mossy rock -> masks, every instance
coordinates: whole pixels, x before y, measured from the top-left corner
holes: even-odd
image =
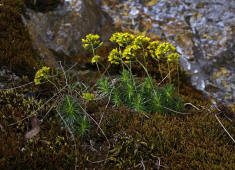
[[[25,6],[23,0],[2,0],[0,8],[0,42],[0,66],[6,66],[17,74],[22,75],[22,74],[27,75],[32,75],[39,66],[39,57],[33,47],[29,36],[28,31],[23,24],[21,16],[23,15]]]

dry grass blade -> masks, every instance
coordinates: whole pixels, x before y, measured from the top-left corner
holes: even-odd
[[[222,127],[228,135],[232,140],[235,144],[235,141],[231,134],[228,132],[222,123],[219,119],[215,113],[215,116],[217,120]]]
[[[180,112],[173,110],[164,106],[161,106],[164,108],[175,113],[181,114],[184,115],[188,115],[193,113],[188,113]]]
[[[106,164],[106,162],[108,158],[110,146],[111,146],[109,141],[107,137],[102,129],[98,123],[98,121],[97,123],[95,119],[94,121],[94,118],[87,113],[86,110],[84,110],[81,106],[81,108],[85,114],[87,116],[96,124],[98,128],[101,132],[105,138],[108,144],[108,152],[107,152],[105,160],[104,160],[93,162],[91,163],[99,163],[104,161]]]

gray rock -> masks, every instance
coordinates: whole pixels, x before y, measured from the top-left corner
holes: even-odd
[[[181,64],[192,76],[192,84],[207,94],[211,97],[214,97],[225,103],[234,103],[234,92],[231,90],[235,85],[231,78],[234,74],[235,70],[235,56],[234,52],[235,42],[235,2],[232,0],[164,0],[158,0],[157,4],[150,6],[145,6],[146,1],[140,0],[134,1],[124,1],[116,4],[123,8],[109,8],[107,5],[102,8],[114,18],[119,18],[114,21],[121,23],[122,28],[136,30],[144,30],[143,25],[147,22],[152,23],[152,27],[146,31],[149,33],[154,33],[160,36],[164,40],[166,39],[175,45],[182,55]],[[211,83],[220,90],[211,92],[206,89]],[[132,14],[128,16],[122,14],[130,13]],[[215,81],[219,79],[224,81],[221,85],[221,81]],[[197,71],[193,70],[197,67]]]
[[[97,5],[93,0],[81,0],[73,1],[73,3],[66,0],[63,4],[59,5],[55,10],[43,13],[31,9],[27,9],[26,14],[29,17],[22,16],[23,20],[28,29],[34,46],[39,52],[42,58],[46,61],[48,65],[58,66],[57,60],[66,60],[66,56],[81,54],[85,53],[81,44],[81,40],[86,35],[90,33],[96,33],[100,35],[102,40],[106,42],[114,30],[112,23],[112,19],[105,14]]]

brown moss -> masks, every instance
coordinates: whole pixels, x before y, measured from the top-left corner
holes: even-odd
[[[36,52],[33,48],[30,40],[28,32],[23,23],[21,17],[24,11],[24,5],[23,0],[2,0],[0,8],[0,42],[0,66],[4,65],[18,74],[25,74],[31,75],[34,71],[34,67],[38,68],[38,56]]]
[[[25,140],[24,136],[26,132],[30,130],[30,122],[26,119],[20,123],[13,125],[9,125],[21,120],[30,114],[40,106],[42,105],[42,102],[31,99],[25,99],[23,95],[18,94],[14,91],[10,91],[4,92],[0,91],[0,124],[2,125],[0,139],[0,163],[1,169],[20,169],[22,168],[31,169],[31,168],[36,169],[41,167],[44,168],[46,167],[50,169],[58,168],[65,167],[63,168],[69,167],[74,160],[74,154],[73,147],[71,147],[71,141],[68,140],[68,138],[62,138],[62,136],[66,136],[59,126],[59,122],[57,118],[49,118],[49,120],[44,123],[40,124],[41,132],[37,136],[29,140]],[[50,105],[47,105],[37,112],[38,119],[41,119],[48,109]]]
[[[108,110],[107,113],[110,113],[103,122],[106,124],[102,127],[106,129],[106,133],[109,134],[113,142],[110,155],[109,156],[110,160],[108,166],[109,168],[116,167],[121,169],[142,167],[140,164],[142,159],[147,169],[154,169],[159,157],[161,160],[161,165],[174,169],[195,168],[203,168],[218,167],[228,169],[232,168],[231,166],[235,158],[231,156],[235,149],[231,140],[220,126],[213,115],[205,113],[199,113],[187,116],[164,116],[156,114],[150,117],[150,119],[146,119],[143,115],[129,112],[125,110],[114,111]],[[230,123],[223,119],[223,122],[232,135],[234,134],[235,130]]]
[[[189,107],[188,112],[193,113],[192,115],[164,115],[156,114],[152,115],[145,113],[149,118],[140,113],[134,112],[123,106],[116,108],[110,106],[106,109],[107,100],[102,100],[97,103],[93,102],[87,103],[88,112],[98,123],[102,115],[104,115],[101,123],[101,127],[104,131],[111,145],[107,163],[102,162],[98,163],[91,163],[90,161],[104,160],[108,150],[108,145],[105,138],[93,122],[90,131],[84,138],[76,139],[78,159],[78,167],[81,169],[87,168],[110,169],[136,169],[141,168],[141,160],[147,169],[155,169],[160,158],[162,166],[174,169],[195,168],[218,168],[231,169],[235,158],[231,156],[234,152],[234,146],[231,140],[220,126],[213,115],[206,112],[197,112],[193,109]],[[1,129],[0,140],[0,166],[9,169],[21,168],[48,169],[74,169],[75,157],[75,153],[72,140],[69,133],[65,129],[61,129],[60,122],[57,116],[52,111],[40,126],[41,130],[39,134],[30,140],[24,140],[24,135],[27,130],[31,128],[28,120],[23,121],[20,125],[8,126],[10,124],[20,120],[31,113],[35,109],[42,104],[33,100],[29,101],[22,96],[12,91],[7,92],[0,92],[0,110],[0,123],[4,129]],[[189,87],[185,86],[185,90],[182,95],[188,96],[187,100],[192,101],[195,105],[206,104],[207,102],[198,92]],[[219,117],[227,129],[231,134],[235,134],[235,128],[224,118]],[[38,118],[41,119],[49,108],[47,105],[42,111],[38,113]]]

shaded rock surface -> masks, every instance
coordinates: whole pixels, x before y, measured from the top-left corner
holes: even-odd
[[[47,12],[55,9],[59,4],[63,4],[64,0],[25,0],[25,3],[27,7],[33,9],[37,11],[43,12]]]
[[[235,45],[235,1],[227,0],[161,0],[155,1],[135,0],[126,1],[122,0],[114,1],[108,1],[104,0],[102,6],[103,10],[110,14],[114,20],[115,24],[120,26],[124,29],[136,31],[145,31],[148,33],[158,35],[163,40],[167,40],[171,42],[176,46],[178,51],[182,54],[181,63],[184,69],[190,73],[191,75],[192,84],[205,93],[219,102],[226,103],[234,103],[235,93],[235,53],[234,49]]]
[[[59,4],[56,9],[44,13],[33,10],[28,8],[26,11],[26,17],[23,17],[25,24],[28,28],[34,47],[39,50],[41,57],[45,60],[48,65],[52,65],[56,66],[57,64],[56,60],[62,60],[68,56],[84,53],[81,43],[81,39],[86,35],[90,33],[96,33],[100,35],[103,41],[107,40],[113,32],[112,19],[101,10],[93,0],[88,1],[84,0],[79,0],[75,1],[65,1]],[[75,59],[69,58],[69,60],[77,60]],[[74,61],[68,61],[71,63]]]

